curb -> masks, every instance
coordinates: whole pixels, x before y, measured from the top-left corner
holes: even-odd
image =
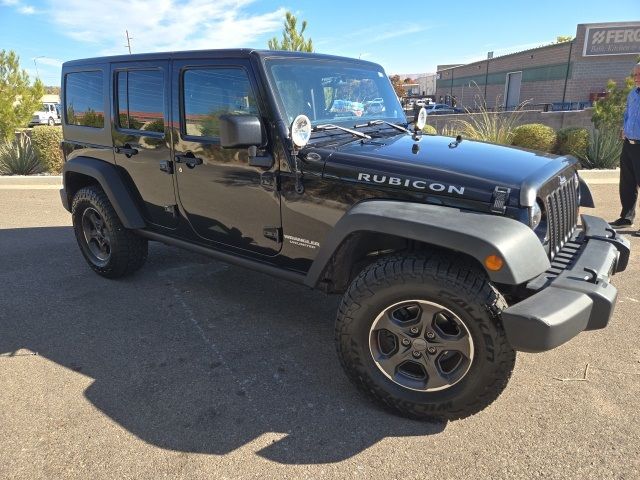
[[[619,169],[601,169],[585,170],[583,169],[578,171],[580,177],[584,179],[588,184],[609,184],[618,183],[619,181],[620,170]]]
[[[0,177],[0,185],[62,185],[62,175],[33,175],[29,176],[15,175],[4,175]]]

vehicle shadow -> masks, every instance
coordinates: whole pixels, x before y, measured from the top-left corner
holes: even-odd
[[[345,378],[334,351],[333,326],[338,299],[290,283],[162,245],[151,244],[148,265],[131,278],[111,282],[91,272],[81,256],[70,227],[0,230],[0,305],[0,355],[27,349],[95,380],[85,391],[86,398],[98,409],[139,438],[159,447],[184,452],[226,454],[270,433],[278,434],[272,444],[256,447],[260,456],[286,464],[312,464],[341,461],[358,453],[386,437],[429,435],[442,431],[447,424],[412,421],[398,417],[371,405]]]

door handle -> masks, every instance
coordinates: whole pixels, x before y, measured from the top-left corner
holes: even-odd
[[[201,165],[204,161],[200,158],[196,157],[190,152],[182,155],[176,155],[174,159],[176,163],[184,163],[188,168],[193,168],[197,165]]]
[[[132,145],[126,144],[122,147],[115,147],[115,153],[119,154],[123,154],[129,158],[134,155],[138,154],[138,149],[134,148],[130,146]]]

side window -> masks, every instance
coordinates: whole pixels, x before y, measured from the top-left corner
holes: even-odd
[[[90,71],[88,72],[80,72],[70,73],[66,75],[65,84],[65,101],[66,123],[70,125],[76,125],[97,128],[104,128],[104,97],[102,72],[98,71]]]
[[[203,68],[186,70],[183,74],[182,90],[183,100],[183,133],[189,136],[219,138],[219,117],[223,114],[257,114],[258,112],[255,100],[246,71],[240,68]]]
[[[164,91],[163,72],[159,70],[141,70],[139,71],[121,71],[117,73],[117,124],[119,128],[157,132],[164,132]]]

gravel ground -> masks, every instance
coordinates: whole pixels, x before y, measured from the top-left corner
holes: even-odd
[[[0,189],[0,478],[314,478],[459,478],[634,479],[640,477],[640,329],[637,315],[640,305],[640,238],[631,238],[633,251],[628,270],[614,277],[620,300],[609,328],[583,334],[555,350],[540,354],[519,354],[510,385],[493,405],[469,419],[447,423],[422,423],[395,417],[371,405],[346,381],[335,354],[332,328],[338,300],[314,291],[176,249],[152,243],[147,267],[128,280],[110,281],[93,274],[85,264],[75,242],[68,213],[62,209],[56,189]],[[609,219],[617,217],[617,184],[594,185],[593,190],[598,206],[594,213]],[[588,363],[587,381],[558,381],[582,377]]]

